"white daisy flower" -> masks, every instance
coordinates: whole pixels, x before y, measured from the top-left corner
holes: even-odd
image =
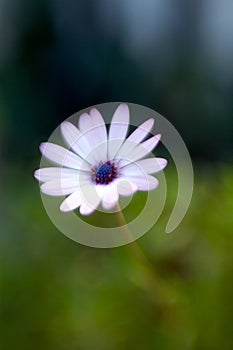
[[[104,210],[110,210],[116,206],[120,196],[129,196],[138,191],[147,191],[154,190],[158,185],[158,180],[151,175],[165,168],[167,164],[167,159],[153,157],[145,158],[155,148],[161,137],[160,133],[143,141],[152,129],[154,122],[153,117],[143,123],[127,138],[129,123],[129,109],[127,104],[120,104],[114,113],[108,133],[103,118],[98,110],[94,108],[89,113],[83,113],[79,119],[78,127],[65,120],[61,125],[61,133],[69,149],[49,142],[40,144],[41,153],[46,159],[60,166],[42,168],[35,171],[34,177],[41,182],[40,188],[43,193],[50,196],[66,196],[60,206],[62,213],[78,209],[82,215],[88,215],[95,211],[101,203]]]

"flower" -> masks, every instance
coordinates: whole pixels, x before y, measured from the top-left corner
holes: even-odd
[[[43,193],[50,196],[66,196],[60,206],[62,213],[78,209],[82,215],[90,215],[101,204],[104,210],[112,209],[117,205],[120,195],[129,196],[138,191],[147,191],[154,190],[158,185],[158,180],[152,174],[162,170],[167,164],[167,159],[154,157],[144,158],[155,148],[161,137],[160,133],[145,140],[154,125],[154,118],[148,119],[126,138],[129,125],[129,109],[127,104],[121,103],[115,111],[108,132],[102,116],[96,108],[91,109],[89,113],[83,113],[79,119],[78,128],[68,121],[64,121],[61,125],[61,133],[69,149],[53,143],[48,142],[40,144],[40,151],[46,159],[60,166],[37,169],[34,174],[35,178],[41,182],[40,188]]]

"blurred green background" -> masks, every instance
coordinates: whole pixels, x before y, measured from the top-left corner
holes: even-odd
[[[170,0],[121,0],[117,1],[99,0],[74,1],[48,0],[35,1],[23,0],[0,0],[0,159],[1,163],[0,240],[0,347],[5,350],[52,349],[60,350],[119,349],[233,349],[233,218],[232,119],[233,111],[233,3],[229,0],[204,0],[200,1]],[[164,213],[155,227],[135,244],[113,249],[95,249],[79,245],[63,236],[49,220],[42,205],[38,185],[32,175],[40,162],[39,143],[46,140],[59,123],[78,110],[96,104],[111,101],[124,101],[145,105],[165,116],[177,129],[188,146],[194,163],[195,185],[193,199],[184,221],[171,235],[165,235],[164,229],[172,207],[177,186],[174,170],[167,170],[169,196]]]

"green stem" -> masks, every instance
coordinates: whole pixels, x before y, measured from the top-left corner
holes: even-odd
[[[167,309],[166,305],[168,304],[170,299],[168,291],[159,275],[156,272],[154,267],[148,259],[136,241],[135,241],[127,245],[127,251],[129,254],[130,258],[133,262],[134,266],[136,265],[138,274],[137,279],[137,283],[142,288],[147,291],[156,307],[158,309],[162,312],[163,308]],[[128,228],[126,221],[122,212],[118,204],[116,214],[117,220],[122,229],[128,237],[132,240],[132,235]]]

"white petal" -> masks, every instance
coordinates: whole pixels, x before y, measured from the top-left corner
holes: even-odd
[[[75,176],[77,177],[77,170],[73,169],[57,167],[49,167],[45,168],[39,169],[34,172],[34,175],[36,179],[42,182],[50,181],[52,180],[59,179],[64,178],[62,179],[69,178]]]
[[[80,213],[83,215],[88,215],[94,211],[98,206],[100,202],[100,197],[96,194],[95,189],[95,185],[92,183],[86,183],[80,187],[70,194],[70,196],[65,199],[62,203],[60,207],[60,210],[66,212],[71,211],[79,207],[80,207]],[[90,199],[90,195],[91,193],[91,197]]]
[[[82,198],[80,192],[80,190],[78,190],[74,192],[61,203],[60,208],[61,211],[66,212],[71,211],[79,207],[82,203]]]
[[[150,175],[146,175],[143,177],[136,177],[130,176],[128,177],[129,181],[131,181],[137,186],[138,190],[143,191],[149,191],[154,189],[158,187],[159,181],[154,177]]]
[[[116,157],[117,160],[119,157],[119,166],[122,167],[128,164],[136,161],[144,157],[153,150],[158,143],[162,135],[158,134],[150,138],[142,143],[138,145],[134,148],[126,155],[122,155],[120,160],[119,156]]]
[[[99,144],[106,143],[107,141],[107,132],[105,123],[103,118],[99,111],[95,108],[94,108],[90,110],[90,114],[92,126],[92,128],[96,129],[95,131],[96,137],[95,141],[94,139],[95,144]],[[93,141],[92,139],[91,141]]]
[[[96,208],[99,204],[101,199],[97,191],[96,190],[96,185],[94,182],[90,182],[88,186],[82,186],[81,188],[81,192],[82,198],[84,203],[89,206],[94,208],[94,211]]]
[[[49,181],[42,184],[40,188],[42,192],[48,195],[55,196],[61,196],[69,194],[76,191],[82,186],[89,184],[90,182],[89,176],[82,176],[82,179],[81,177],[76,175],[75,177],[71,177],[64,179],[58,179]]]
[[[120,158],[123,156],[127,156],[132,150],[133,149],[146,137],[151,130],[154,124],[154,119],[152,118],[150,118],[139,126],[125,141],[121,147],[118,153],[117,152],[117,157]]]
[[[118,194],[124,196],[129,196],[136,192],[137,191],[137,187],[134,183],[130,181],[126,178],[121,178],[123,179],[118,179],[113,183],[116,183],[116,186],[115,184]]]
[[[80,214],[86,216],[86,215],[90,215],[92,213],[97,209],[98,205],[95,207],[85,204],[87,203],[82,203],[79,210],[80,210]]]
[[[42,143],[40,146],[40,150],[44,157],[46,158],[54,163],[67,167],[69,167],[75,169],[90,170],[90,166],[82,159],[77,155],[61,146],[52,143],[46,142],[48,143]]]
[[[98,195],[101,200],[105,192],[106,187],[105,185],[97,184],[95,186],[95,190]]]
[[[83,202],[79,210],[81,215],[88,215],[92,213],[97,209],[101,199],[100,198],[97,193],[95,189],[96,186],[94,185],[92,186],[86,187],[82,193]]]
[[[149,158],[147,159],[143,159],[125,166],[120,170],[121,174],[126,175],[132,175],[137,176],[141,174],[141,172],[147,173],[148,174],[152,174],[160,171],[165,168],[167,164],[167,160],[163,158]]]
[[[92,164],[97,163],[102,160],[104,161],[107,160],[107,133],[105,124],[103,119],[100,113],[97,109],[93,108],[90,112],[89,116],[86,112],[80,116],[79,123],[80,129],[83,133],[87,140],[91,148],[92,152],[93,153],[89,154],[88,160],[92,162]]]
[[[109,133],[108,157],[109,161],[110,160],[114,159],[115,156],[125,139],[127,134],[129,123],[129,109],[127,105],[128,104],[120,104],[114,113],[111,123]]]
[[[105,186],[105,190],[102,199],[102,204],[103,208],[109,210],[107,209],[111,209],[117,204],[119,197],[119,195],[114,184],[115,183],[111,183],[111,184]]]
[[[127,139],[128,140],[135,143],[140,143],[148,134],[151,130],[154,124],[154,119],[152,118],[150,118],[139,126]]]
[[[138,146],[141,146],[147,150],[149,152],[151,152],[155,147],[157,145],[161,138],[161,134],[158,134],[154,136],[145,141]]]
[[[90,182],[83,185],[76,191],[64,200],[60,208],[63,211],[69,211],[75,209],[80,206],[80,213],[83,215],[88,215],[92,213],[98,206],[100,202],[101,199],[97,193],[95,189],[96,185]]]
[[[158,172],[162,170],[166,167],[167,163],[167,160],[163,158],[162,158],[157,157],[153,158],[144,159],[137,161],[137,165],[143,169],[147,174],[152,174]]]
[[[92,150],[91,146],[90,145],[86,139],[85,135],[84,135],[71,123],[67,121],[66,121],[61,124],[61,131],[64,138],[69,147],[73,149],[80,157],[86,160],[88,155]]]
[[[61,196],[69,194],[75,191],[80,187],[77,181],[75,182],[74,182],[69,179],[64,179],[66,180],[54,180],[46,182],[40,186],[41,190],[41,191],[46,194],[52,196]]]
[[[90,127],[91,129],[90,121],[90,117],[88,113],[84,113],[80,115],[79,120],[79,130],[84,134]]]

